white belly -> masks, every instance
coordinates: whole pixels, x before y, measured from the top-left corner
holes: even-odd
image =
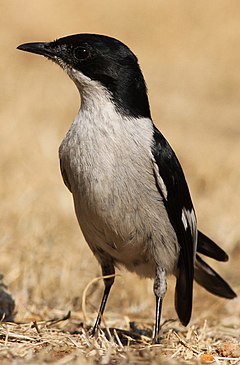
[[[60,157],[68,178],[73,196],[76,214],[81,228],[88,244],[98,259],[103,255],[109,255],[116,264],[123,264],[129,271],[134,271],[141,276],[154,277],[156,264],[160,265],[169,273],[174,272],[178,256],[179,249],[175,233],[170,223],[161,198],[155,184],[149,147],[152,136],[152,131],[149,120],[145,120],[144,127],[138,128],[140,121],[126,121],[132,128],[125,133],[125,126],[113,125],[109,136],[108,130],[98,129],[91,130],[91,126],[82,125],[78,119],[72,126],[60,148]]]

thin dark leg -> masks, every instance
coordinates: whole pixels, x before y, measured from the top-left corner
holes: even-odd
[[[166,293],[167,287],[166,273],[164,269],[157,267],[156,272],[156,274],[154,282],[154,291],[156,298],[156,307],[155,328],[153,341],[156,345],[160,343],[160,329],[161,329],[160,325],[161,317],[162,305],[163,299]]]
[[[106,304],[109,294],[111,288],[114,282],[115,277],[113,276],[113,277],[105,279],[104,280],[105,287],[104,292],[101,303],[97,318],[92,331],[92,335],[94,335],[99,327],[101,322],[102,315],[103,315]],[[115,271],[114,266],[111,264],[107,264],[109,265],[103,265],[102,268],[102,272],[103,276],[109,275],[114,275]]]
[[[160,342],[160,336],[159,338],[160,330],[161,313],[162,309],[162,298],[156,296],[156,312],[155,323],[154,338],[154,342],[155,344],[159,344]]]

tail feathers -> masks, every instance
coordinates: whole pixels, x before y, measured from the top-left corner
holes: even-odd
[[[197,252],[214,259],[218,261],[228,261],[228,256],[218,245],[205,235],[202,232],[198,231],[197,251]]]
[[[199,284],[206,289],[206,290],[215,295],[226,298],[231,299],[235,298],[237,296],[236,294],[225,280],[205,262],[197,255],[196,257],[194,274],[194,278],[198,284]]]
[[[180,269],[177,276],[175,292],[175,308],[179,318],[182,324],[186,327],[189,322],[191,317],[192,307],[192,298],[193,292],[192,288],[193,284],[193,272],[190,276],[187,269],[187,265],[183,263],[183,259],[180,255],[179,263],[179,267]]]

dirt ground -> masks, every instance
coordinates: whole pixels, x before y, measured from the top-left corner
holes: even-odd
[[[83,32],[108,34],[123,41],[137,54],[148,85],[152,114],[155,122],[174,148],[184,168],[198,217],[199,227],[225,249],[230,255],[229,263],[212,264],[231,284],[239,294],[240,262],[240,67],[240,2],[236,0],[168,1],[114,1],[0,0],[0,31],[1,47],[0,70],[1,85],[0,112],[1,119],[0,128],[1,143],[0,156],[0,219],[1,225],[0,248],[0,273],[5,276],[3,280],[15,301],[15,323],[0,323],[0,364],[160,364],[201,363],[240,364],[240,298],[229,301],[213,297],[195,284],[193,313],[191,323],[186,329],[178,323],[173,306],[174,280],[169,279],[169,287],[163,310],[163,338],[160,346],[152,346],[150,338],[154,320],[154,300],[151,280],[142,280],[124,271],[119,272],[107,306],[102,327],[108,328],[95,339],[89,337],[88,328],[93,324],[103,288],[101,280],[92,280],[100,276],[100,270],[81,234],[74,214],[71,196],[63,184],[59,169],[58,148],[79,107],[78,92],[72,83],[57,66],[40,57],[16,51],[16,46],[25,42],[51,40],[65,35]],[[143,337],[130,328],[130,322],[145,330]],[[116,331],[120,328],[128,332]]]

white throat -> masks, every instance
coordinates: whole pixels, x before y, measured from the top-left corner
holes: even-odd
[[[111,109],[112,112],[116,113],[109,91],[98,81],[93,80],[79,71],[73,68],[68,67],[66,70],[68,75],[73,81],[77,87],[81,97],[81,107],[80,111],[86,110],[96,113],[97,108],[99,113],[104,107],[104,114],[107,110]]]

